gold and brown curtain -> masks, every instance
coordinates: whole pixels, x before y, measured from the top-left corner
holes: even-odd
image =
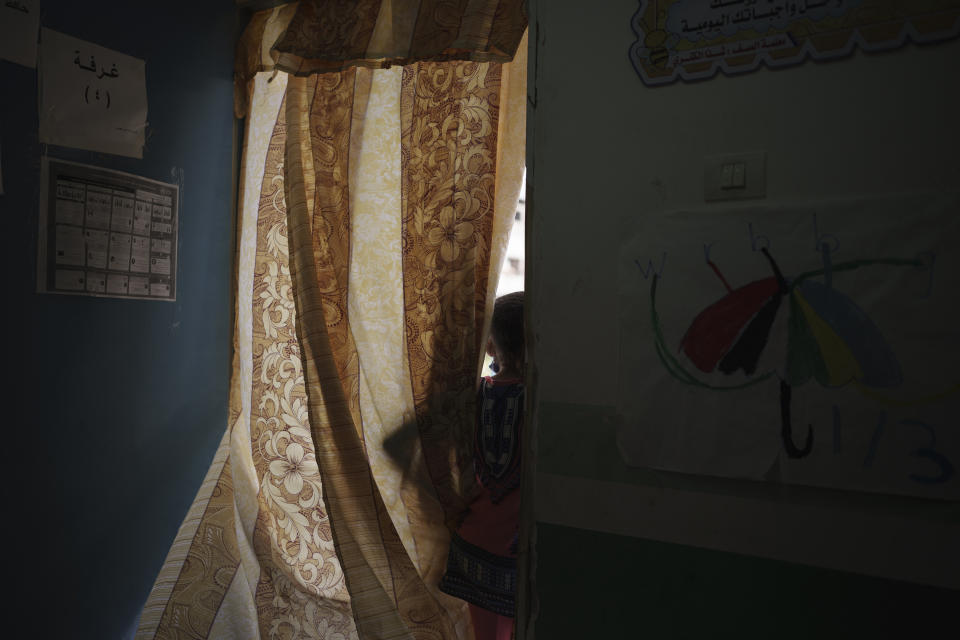
[[[246,122],[238,228],[236,329],[228,427],[204,483],[182,525],[141,617],[137,638],[328,638],[471,638],[466,606],[435,589],[446,559],[449,521],[458,515],[473,478],[468,456],[475,384],[481,361],[481,347],[520,187],[524,165],[526,48],[518,36],[512,50],[493,28],[463,60],[451,55],[488,15],[491,26],[521,2],[384,2],[305,2],[257,14],[239,49],[238,66],[250,50],[281,51],[272,64],[238,76]],[[362,36],[384,32],[430,34],[443,45],[432,60],[410,61],[419,41],[408,37],[402,55],[369,55],[377,38]],[[462,17],[489,5],[452,36],[424,27],[427,14],[454,20],[440,8],[458,7]],[[343,64],[316,74],[336,54],[348,62],[386,60],[395,66]],[[516,51],[512,62],[492,62],[491,52],[508,59]],[[341,7],[356,6],[345,23]]]
[[[238,85],[248,85],[257,72],[279,70],[299,76],[338,71],[353,67],[385,68],[417,62],[465,61],[510,63],[526,30],[527,21],[525,0],[305,0],[256,13],[252,18],[237,49],[235,75]],[[236,92],[238,117],[246,114],[246,89]]]

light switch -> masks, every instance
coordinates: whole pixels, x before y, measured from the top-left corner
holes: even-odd
[[[745,175],[745,164],[741,162],[733,163],[732,178],[732,186],[735,188],[743,188],[746,186]]]
[[[734,187],[734,164],[728,163],[722,166],[720,181],[720,188],[727,189]]]
[[[714,201],[762,198],[766,196],[766,153],[761,151],[717,155],[704,157],[704,199],[708,202]]]

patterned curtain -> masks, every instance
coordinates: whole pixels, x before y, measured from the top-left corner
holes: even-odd
[[[245,115],[249,84],[257,72],[278,70],[301,76],[338,71],[356,66],[378,68],[429,61],[470,60],[480,62],[510,62],[527,27],[526,0],[303,0],[254,14],[238,46],[235,69],[238,118]]]
[[[436,590],[446,557],[449,521],[459,513],[472,479],[467,446],[484,336],[525,164],[526,42],[511,63],[470,61],[420,62],[384,69],[352,66],[324,74],[255,73],[244,85],[247,120],[238,231],[237,305],[229,425],[207,476],[175,540],[142,615],[137,638],[328,638],[470,638],[465,604]]]

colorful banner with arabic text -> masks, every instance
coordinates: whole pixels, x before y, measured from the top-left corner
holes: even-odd
[[[777,67],[799,64],[808,60],[828,60],[847,56],[857,47],[867,51],[895,49],[910,41],[924,43],[952,38],[960,34],[960,0],[641,0],[639,9],[633,16],[632,25],[636,38],[629,51],[631,62],[644,83],[651,86],[669,84],[681,79],[688,81],[711,78],[721,71],[729,75],[754,71],[762,66]]]

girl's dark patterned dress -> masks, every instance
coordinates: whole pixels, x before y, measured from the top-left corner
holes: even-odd
[[[452,539],[445,573],[440,584],[441,591],[503,616],[513,617],[516,588],[516,565],[520,494],[520,439],[524,409],[524,387],[520,379],[500,380],[485,378],[478,393],[478,415],[474,451],[475,470],[481,490]]]

